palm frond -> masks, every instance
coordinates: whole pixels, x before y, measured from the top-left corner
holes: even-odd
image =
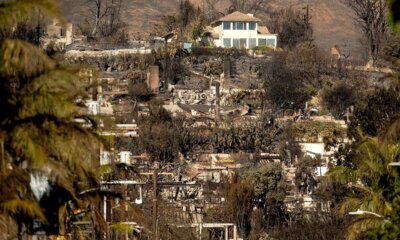
[[[46,150],[46,146],[43,145],[39,140],[41,137],[40,131],[32,124],[24,124],[26,125],[21,125],[15,128],[11,133],[9,141],[10,141],[10,145],[15,153],[19,156],[22,161],[17,164],[23,164],[22,159],[26,161],[32,166],[39,167],[43,166],[43,165],[48,158],[48,154]]]
[[[140,230],[142,228],[140,227],[139,229],[139,225],[135,225],[129,224],[122,222],[117,222],[113,224],[110,225],[111,229],[119,231],[127,232],[131,232],[136,229],[136,230]]]
[[[134,226],[132,226],[132,225],[121,222],[117,222],[113,224],[110,227],[115,230],[122,231],[130,231],[134,230]]]
[[[50,18],[63,19],[59,6],[57,1],[51,0],[16,0],[18,1],[4,2],[0,3],[0,31],[3,31],[4,29],[11,28],[23,20],[32,17],[35,13],[35,9],[39,11],[42,14]]]
[[[27,191],[26,189],[29,184],[29,175],[28,175],[26,170],[24,169],[17,169],[10,171],[11,170],[6,171],[1,175],[0,176],[0,202],[7,200],[14,197],[20,198],[19,197],[24,195]]]
[[[343,199],[337,208],[337,212],[340,217],[343,217],[347,215],[348,213],[349,212],[359,208],[362,203],[362,200],[358,197],[347,197]]]
[[[74,114],[78,112],[78,106],[71,100],[82,92],[75,83],[76,81],[76,75],[63,69],[55,69],[41,75],[33,80],[19,91],[19,103],[21,106],[19,110],[19,118],[22,119],[32,117],[37,115],[42,116],[51,116],[55,119],[60,118],[69,118]]]
[[[108,225],[103,216],[103,213],[99,210],[101,209],[96,208],[92,208],[90,212],[92,222],[98,227],[98,230],[103,230],[103,231],[107,230]]]
[[[384,141],[394,142],[398,142],[400,139],[400,115],[395,118],[389,123],[389,127],[381,134],[380,138]]]
[[[359,236],[367,230],[380,225],[385,224],[385,220],[384,219],[369,215],[362,216],[356,217],[347,227],[346,235],[346,239],[349,240],[354,240],[359,239]]]
[[[347,197],[339,204],[338,209],[339,215],[344,216],[350,211],[355,211],[358,209],[374,212],[384,215],[390,215],[393,209],[392,208],[391,202],[388,201],[383,197],[382,190],[378,190],[359,184],[352,184],[352,188],[357,189],[358,195],[353,194],[353,196]]]
[[[359,209],[376,213],[384,216],[388,216],[392,215],[394,210],[393,199],[398,191],[400,181],[399,172],[388,164],[399,158],[400,152],[399,144],[395,144],[388,142],[383,142],[376,138],[365,137],[360,134],[354,158],[352,159],[354,164],[353,168],[338,166],[330,170],[327,175],[327,180],[346,184],[350,189],[346,198],[338,204],[337,211],[340,216],[344,216],[351,211],[355,211]],[[362,232],[383,222],[383,218],[368,216],[364,217],[354,218],[348,228],[348,239],[356,239]]]
[[[0,115],[0,214],[8,215],[23,224],[17,217],[28,218],[38,218],[45,222],[45,210],[40,207],[38,200],[34,198],[29,179],[30,173],[39,172],[47,177],[57,193],[62,193],[64,199],[59,199],[60,210],[65,212],[65,202],[69,200],[91,206],[93,202],[98,202],[98,195],[92,196],[78,194],[84,189],[99,186],[99,176],[96,170],[97,150],[99,138],[91,129],[83,128],[72,120],[81,113],[81,108],[75,100],[86,95],[78,81],[82,79],[77,68],[63,66],[49,57],[41,50],[35,46],[20,40],[8,40],[0,37],[0,101],[3,110]],[[46,17],[53,18],[60,18],[60,11],[56,0],[13,0],[0,2],[0,35],[13,29],[20,21],[28,19],[39,12]],[[101,222],[102,214],[93,208],[92,217],[97,222]]]
[[[357,179],[357,173],[352,169],[348,167],[344,166],[338,166],[329,170],[326,176],[327,180],[328,180],[341,183],[344,184],[354,181]]]
[[[31,44],[20,40],[11,40],[8,39],[0,41],[0,76],[8,77],[9,78],[16,77],[29,78],[50,70],[55,68],[56,63],[47,56],[42,50]]]
[[[21,215],[29,217],[33,219],[37,218],[44,222],[47,222],[45,215],[43,214],[43,210],[39,205],[38,203],[30,200],[17,199],[14,199],[3,202],[0,203],[0,211],[5,214],[12,216]]]

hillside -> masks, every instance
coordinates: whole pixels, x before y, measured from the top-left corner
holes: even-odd
[[[352,17],[352,13],[341,1],[323,0],[309,0],[315,37],[319,46],[328,52],[330,47],[336,44],[341,45],[345,45],[351,49],[351,56],[362,57],[362,46],[360,42],[361,36],[355,25]],[[135,36],[147,36],[153,29],[155,24],[162,22],[162,16],[166,14],[172,14],[177,11],[179,4],[179,0],[127,0],[123,2],[123,20],[127,23],[129,32]],[[88,7],[87,0],[60,0],[67,18],[76,23],[84,19],[85,14],[88,14]],[[307,0],[274,0],[268,5],[272,8],[281,8],[290,6],[299,9],[305,8]],[[218,10],[225,12],[228,5],[228,0],[220,0],[218,4]],[[203,3],[206,0],[194,0],[192,1],[200,7],[204,7]]]

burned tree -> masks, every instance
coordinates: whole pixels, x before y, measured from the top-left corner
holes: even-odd
[[[302,109],[306,101],[310,100],[313,94],[315,94],[315,89],[311,84],[307,82],[311,76],[316,78],[319,73],[308,72],[309,69],[305,69],[301,67],[291,64],[288,58],[288,52],[274,53],[271,61],[263,67],[264,88],[270,101],[275,109]]]
[[[149,111],[149,115],[144,117],[140,118],[138,122],[141,133],[141,136],[138,145],[136,149],[141,153],[145,153],[149,154],[150,158],[157,161],[164,162],[171,162],[178,158],[179,154],[180,146],[180,134],[178,131],[178,122],[174,120],[171,116],[163,107],[156,105],[151,105]]]
[[[230,5],[228,9],[228,12],[233,12],[238,11],[246,13],[252,13],[254,14],[258,12],[263,9],[269,1],[270,0],[230,0]]]
[[[384,44],[385,38],[388,34],[388,25],[386,17],[386,13],[387,7],[386,0],[346,0],[347,5],[352,9],[355,14],[355,20],[361,29],[363,33],[365,42],[367,47],[368,57],[369,62],[374,66]]]
[[[357,94],[354,87],[348,84],[342,82],[332,88],[327,88],[322,91],[322,96],[323,105],[337,118],[343,119],[346,115],[346,109],[355,104],[357,100]]]
[[[270,20],[267,21],[267,25],[270,31],[279,35],[279,43],[280,47],[285,48],[292,48],[300,43],[313,41],[313,30],[310,22],[311,18],[308,5],[305,12],[294,10],[290,8],[277,10],[269,11]]]
[[[118,31],[122,26],[123,24],[121,20],[121,14],[122,0],[111,0],[110,2],[106,1],[106,3],[108,3],[106,10],[107,11],[103,18],[104,19],[101,19],[99,28],[101,36],[111,36],[118,32]]]
[[[91,32],[92,36],[98,35],[105,36],[110,36],[116,33],[120,29],[122,25],[121,18],[121,14],[122,0],[90,0],[87,2],[91,5],[89,9],[90,14],[91,15],[87,17],[92,20],[92,24],[93,28]]]
[[[96,34],[98,30],[98,26],[100,25],[100,19],[101,19],[103,14],[105,14],[106,13],[102,13],[102,0],[94,0],[92,1],[95,6],[95,10],[91,9],[92,12],[93,10],[95,15],[94,22],[94,27],[92,33],[92,35],[94,35]]]
[[[187,39],[190,39],[196,43],[196,41],[201,35],[205,26],[204,15],[202,10],[194,5],[188,0],[184,0],[186,1],[181,2],[179,12],[177,19],[180,23],[180,35],[182,41],[187,41]]]
[[[44,17],[38,10],[34,10],[34,14],[29,17],[21,18],[19,22],[11,29],[4,30],[0,32],[0,39],[8,38],[13,39],[20,39],[31,43],[35,45],[40,45],[40,38],[45,34],[45,30],[44,26],[49,19]]]
[[[222,15],[222,13],[217,10],[217,4],[221,1],[219,0],[205,0],[205,7],[204,12],[207,19],[207,20],[211,22],[219,18],[220,14]]]

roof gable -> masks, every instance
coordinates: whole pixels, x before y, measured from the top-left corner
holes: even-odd
[[[258,26],[257,29],[258,33],[261,34],[270,34],[270,33],[267,27],[265,26]]]

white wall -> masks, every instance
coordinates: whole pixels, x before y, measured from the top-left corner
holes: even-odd
[[[246,24],[246,29],[248,30],[233,30],[232,21],[231,23],[231,30],[225,30],[222,28],[222,24],[220,25],[221,33],[220,38],[241,38],[239,37],[248,38],[257,38],[258,32],[257,34],[257,29],[258,23],[256,23],[256,27],[255,30],[249,30],[249,26],[248,22],[244,23]]]
[[[258,37],[258,39],[265,39],[272,40],[274,41],[274,45],[270,47],[276,48],[277,44],[277,34],[259,34]],[[258,40],[257,42],[257,47],[258,45]]]
[[[97,101],[95,101],[89,100],[85,102],[86,108],[87,106],[88,114],[91,115],[96,115],[100,113],[100,103]]]
[[[313,157],[315,157],[315,155],[316,154],[325,155],[326,153],[325,148],[325,144],[323,143],[299,143],[299,144],[304,152],[306,153],[306,155]],[[314,154],[312,153],[316,153]]]
[[[214,39],[214,45],[217,47],[223,47],[222,40],[218,39]]]
[[[233,47],[233,39],[246,39],[246,48],[251,48],[250,46],[249,39],[254,38],[252,39],[256,39],[256,45],[254,46],[259,46],[259,39],[268,39],[267,41],[273,40],[274,42],[274,46],[271,46],[275,48],[277,44],[277,35],[275,34],[258,34],[257,29],[258,23],[256,23],[256,27],[255,30],[249,30],[249,22],[245,22],[246,26],[246,30],[233,30],[233,22],[231,22],[231,29],[229,30],[224,30],[223,27],[223,23],[222,23],[218,26],[214,28],[214,31],[219,34],[219,39],[214,41],[215,46],[220,47],[224,47],[224,40],[222,39],[229,38],[231,41],[231,47]]]
[[[325,175],[328,171],[328,167],[324,166],[319,166],[321,167],[316,167],[315,171],[316,175],[316,176],[320,177],[321,176],[325,176]]]
[[[122,151],[118,153],[119,157],[119,162],[121,163],[130,164],[130,156],[132,156],[132,153],[129,151]]]
[[[328,157],[327,156],[332,154],[332,152],[326,151],[325,148],[325,144],[323,143],[299,143],[304,153],[308,156],[312,157],[316,157],[316,155],[321,155],[322,159],[326,161],[328,161]],[[323,166],[316,167],[315,172],[317,177],[318,176],[323,176],[327,173],[328,169],[328,167],[323,165]]]
[[[106,165],[112,164],[111,163],[111,152],[107,151],[102,151],[100,154],[100,164],[101,166]]]

